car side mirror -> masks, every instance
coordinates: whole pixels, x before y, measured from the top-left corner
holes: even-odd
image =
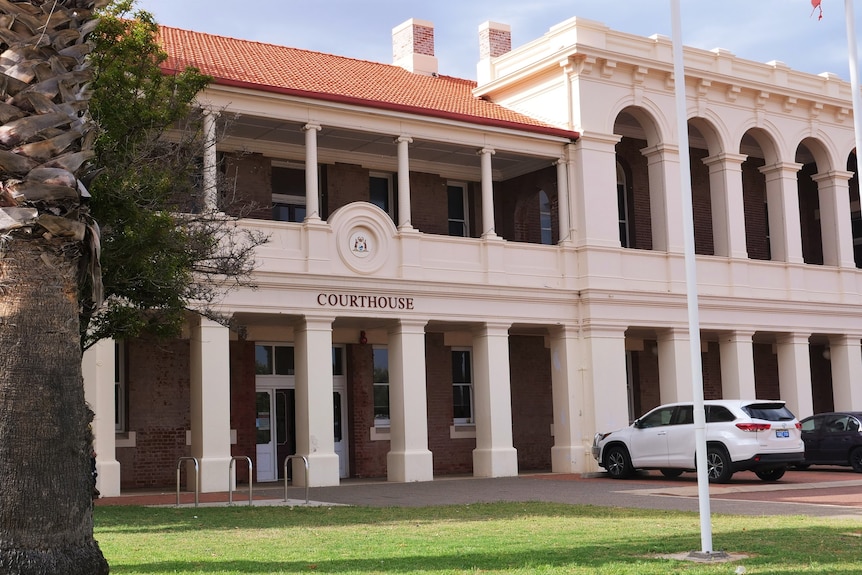
[[[641,427],[641,421],[640,419],[636,419],[632,424],[633,427],[636,428],[640,429]]]

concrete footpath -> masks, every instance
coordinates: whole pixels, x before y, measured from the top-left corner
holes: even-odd
[[[697,483],[693,473],[669,480],[654,471],[626,480],[613,480],[602,474],[524,474],[517,477],[499,478],[443,477],[430,482],[410,483],[389,483],[384,481],[344,480],[340,486],[309,488],[308,493],[310,505],[349,505],[418,507],[422,506],[507,501],[537,501],[619,507],[695,511],[699,508]],[[789,471],[781,481],[767,484],[746,471],[736,474],[730,484],[710,486],[710,508],[713,513],[749,515],[799,515],[848,518],[862,523],[862,476],[845,469]],[[302,487],[288,487],[286,502],[284,484],[267,483],[254,485],[254,505],[305,505],[306,490]],[[176,505],[176,492],[141,492],[131,491],[120,497],[99,499],[96,505]],[[199,505],[225,505],[228,500],[228,493],[206,493],[199,496]],[[233,505],[248,505],[248,486],[241,486],[233,495]],[[194,493],[182,492],[180,499],[183,506],[194,504]]]

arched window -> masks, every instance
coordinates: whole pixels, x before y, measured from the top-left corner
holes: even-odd
[[[540,190],[539,195],[539,207],[541,238],[541,243],[545,245],[552,245],[552,221],[550,200],[544,190]]]

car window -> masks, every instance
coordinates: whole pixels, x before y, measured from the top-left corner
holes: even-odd
[[[747,405],[742,407],[743,411],[753,418],[768,421],[790,421],[796,417],[781,403],[756,403]]]
[[[693,424],[693,406],[689,405],[684,406],[678,406],[674,414],[672,422],[673,425]]]
[[[825,422],[824,431],[828,433],[841,433],[847,430],[850,417],[846,415],[834,415],[825,417]]]
[[[815,430],[819,430],[822,426],[823,418],[821,417],[813,417],[805,420],[801,422],[801,430],[804,432],[814,432]]]
[[[669,425],[672,419],[674,408],[672,407],[666,407],[664,408],[657,409],[649,413],[639,420],[639,428],[646,428]]]
[[[706,408],[706,421],[714,423],[719,422],[730,422],[735,420],[736,418],[730,410],[723,406],[715,405],[708,405]]]

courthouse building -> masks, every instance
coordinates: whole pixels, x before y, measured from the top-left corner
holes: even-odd
[[[100,490],[104,496],[135,488],[173,486],[188,457],[197,459],[202,491],[220,491],[249,480],[248,457],[255,482],[280,481],[290,454],[308,459],[310,486],[336,485],[348,476],[422,482],[451,473],[495,478],[532,470],[577,474],[598,469],[588,450],[595,431],[618,428],[660,403],[692,398],[678,136],[671,39],[619,33],[597,22],[573,17],[523,46],[512,48],[510,27],[488,22],[478,28],[476,81],[450,77],[434,53],[434,25],[413,19],[393,29],[393,63],[386,64],[163,27],[161,32],[170,70],[195,65],[215,79],[199,97],[209,136],[201,194],[214,203],[217,180],[257,209],[241,223],[270,237],[256,252],[255,289],[229,292],[220,309],[233,320],[230,328],[190,314],[184,337],[172,342],[142,340],[101,343],[84,356],[85,386],[94,411]],[[835,408],[862,410],[862,236],[850,86],[833,74],[801,74],[780,62],[758,63],[737,58],[731,51],[685,48],[685,80],[700,324],[699,338],[705,398],[783,398],[799,418]],[[305,483],[301,460],[289,459],[295,484]]]

